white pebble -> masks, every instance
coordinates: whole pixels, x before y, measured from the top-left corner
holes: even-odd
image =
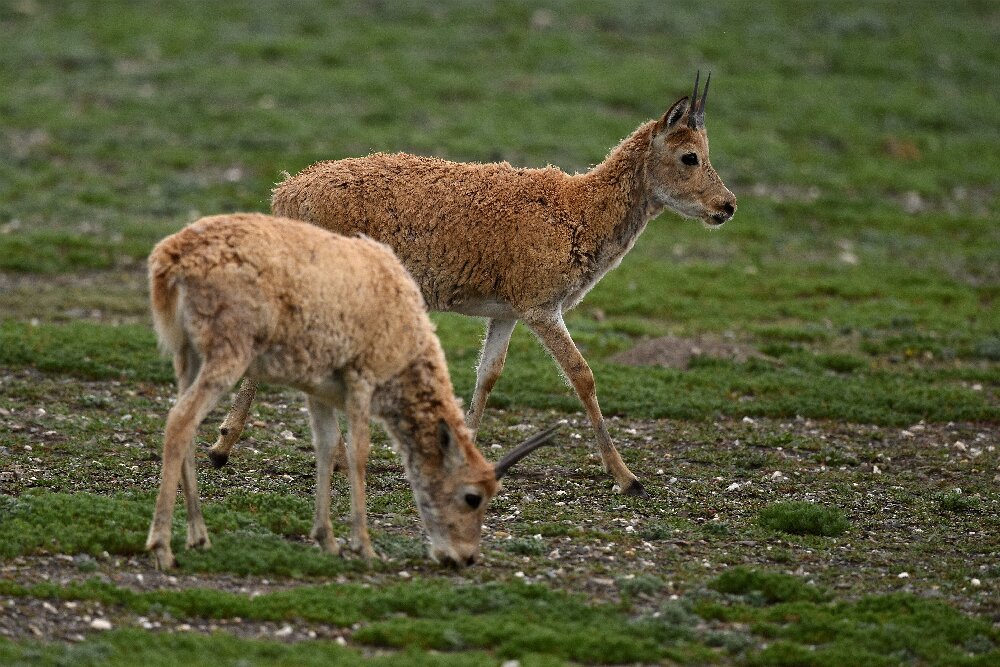
[[[90,627],[95,630],[100,630],[102,631],[111,630],[113,626],[111,622],[102,618],[98,618],[91,621]]]
[[[977,578],[972,578],[970,582],[973,587],[980,587],[982,584],[981,580]]]
[[[896,576],[901,579],[909,578],[909,573],[904,571],[905,572],[901,572]]]

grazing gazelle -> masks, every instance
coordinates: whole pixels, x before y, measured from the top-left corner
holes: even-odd
[[[376,417],[385,427],[401,457],[436,561],[462,565],[473,563],[479,555],[480,533],[485,509],[498,490],[498,481],[512,464],[551,437],[553,428],[526,442],[493,466],[477,450],[453,391],[444,356],[416,285],[388,247],[371,239],[342,237],[302,222],[256,214],[235,214],[203,218],[157,244],[148,261],[153,322],[162,348],[172,356],[180,394],[166,423],[161,482],[147,544],[160,568],[172,568],[171,523],[179,480],[182,484],[187,510],[187,547],[208,548],[210,543],[198,500],[193,438],[199,425],[221,396],[242,377],[287,384],[307,393],[313,441],[317,456],[316,503],[312,535],[327,552],[340,553],[330,522],[330,476],[338,434],[337,410],[345,412],[350,432],[346,454],[351,496],[352,528],[350,546],[367,559],[374,555],[367,527],[365,503],[365,468],[369,450],[369,418]]]

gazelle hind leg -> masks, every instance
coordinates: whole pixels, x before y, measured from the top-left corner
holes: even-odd
[[[622,460],[609,435],[596,395],[596,385],[592,371],[573,341],[560,315],[545,313],[525,321],[549,351],[569,379],[586,410],[594,429],[599,450],[604,468],[612,475],[624,495],[648,497],[643,486]]]
[[[240,386],[235,400],[219,429],[219,437],[209,451],[209,457],[214,467],[221,468],[228,462],[231,451],[241,435],[248,417],[251,404],[255,396],[257,388],[257,382],[251,378],[244,378]]]

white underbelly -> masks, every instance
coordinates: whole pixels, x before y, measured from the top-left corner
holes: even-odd
[[[460,303],[454,304],[449,310],[466,315],[494,319],[518,319],[519,315],[510,304],[502,300],[486,297],[477,297],[479,298],[468,299]]]

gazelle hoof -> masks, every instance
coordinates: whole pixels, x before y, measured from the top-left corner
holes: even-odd
[[[623,488],[622,493],[627,496],[645,498],[651,498],[641,482],[637,479],[633,479],[628,485]]]
[[[166,571],[176,568],[177,562],[170,549],[160,548],[153,548],[151,552],[154,568],[160,571]]]
[[[226,453],[217,452],[211,449],[208,452],[208,456],[214,468],[219,469],[226,465],[229,459],[229,455]]]

